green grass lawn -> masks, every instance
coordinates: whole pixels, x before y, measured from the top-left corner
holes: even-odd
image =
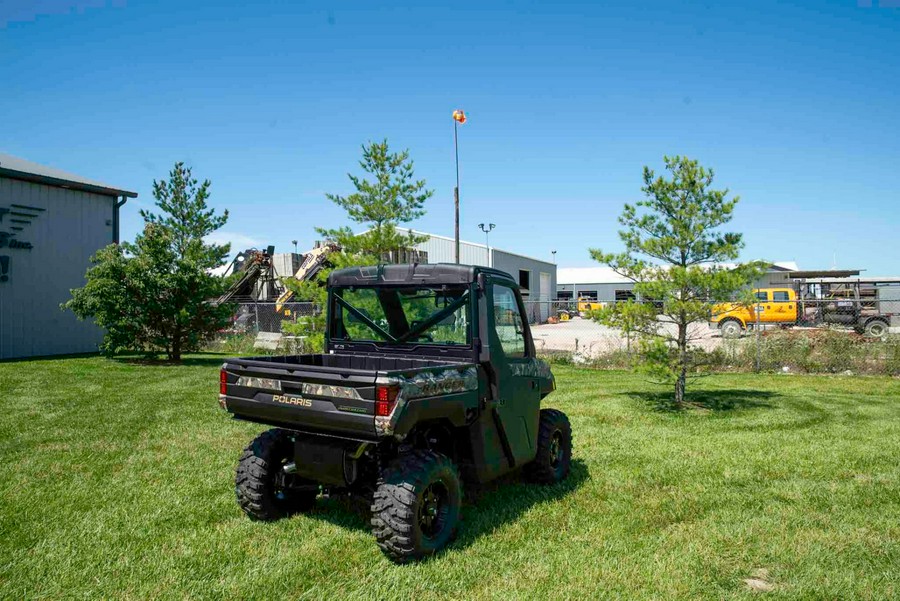
[[[211,598],[262,599],[299,598],[658,598],[900,598],[900,381],[886,378],[730,375],[703,380],[691,411],[666,411],[659,389],[630,374],[557,367],[558,390],[548,401],[569,414],[575,435],[575,463],[570,481],[549,489],[522,484],[512,477],[488,489],[477,506],[465,506],[460,537],[444,554],[418,565],[395,566],[382,557],[368,532],[366,519],[338,500],[323,501],[314,513],[268,524],[250,522],[233,501],[233,468],[243,446],[263,428],[230,420],[217,406],[217,370],[222,358],[192,358],[184,366],[146,365],[92,358],[0,363],[0,598]],[[752,592],[744,580],[757,576],[771,592]]]

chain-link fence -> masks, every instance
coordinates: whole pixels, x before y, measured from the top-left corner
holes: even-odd
[[[763,370],[813,372],[900,373],[900,301],[837,299],[768,299],[751,306],[734,305],[723,307],[713,321],[692,324],[687,331],[690,344],[706,365],[719,370]],[[596,309],[613,305],[622,300],[583,299],[559,301],[525,301],[525,316],[530,325],[537,353],[543,357],[602,367],[626,367],[633,365],[640,342],[635,336],[601,323],[591,316]],[[274,303],[245,302],[237,305],[230,324],[212,346],[218,350],[240,353],[267,352],[308,352],[313,348],[306,336],[284,332],[285,323],[295,324],[310,320],[319,311],[314,303],[288,303],[278,312]],[[658,326],[661,333],[674,335],[677,326],[660,316]]]
[[[255,334],[259,332],[278,333],[282,332],[284,322],[295,323],[309,318],[318,312],[315,303],[306,302],[286,303],[279,312],[274,303],[249,303],[237,304],[229,326],[224,333],[229,334]]]
[[[278,311],[274,302],[240,302],[234,305],[234,311],[227,327],[220,332],[210,345],[210,350],[240,354],[259,354],[279,352],[293,354],[312,351],[314,347],[305,336],[292,334],[285,331],[285,325],[310,322],[318,312],[318,307],[312,302],[298,302],[286,303]],[[303,331],[302,327],[296,329]]]
[[[765,370],[813,372],[900,373],[900,302],[893,300],[861,299],[803,299],[767,297],[752,305],[728,304],[720,305],[710,321],[690,324],[687,333],[688,342],[698,355],[700,362],[713,369],[728,370]],[[525,301],[525,309],[538,355],[598,366],[626,367],[634,363],[639,342],[634,335],[603,324],[592,318],[592,312],[599,308],[612,306],[621,300],[583,299],[579,301]],[[657,327],[661,334],[674,337],[678,328],[661,315]]]

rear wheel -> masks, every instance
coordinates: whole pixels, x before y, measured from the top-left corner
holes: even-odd
[[[285,469],[293,458],[293,444],[288,431],[277,429],[273,429],[260,434],[244,451],[238,463],[235,482],[236,496],[241,509],[252,519],[266,521],[276,520],[297,512],[309,510],[314,506],[318,492],[314,483],[302,480]]]
[[[525,467],[526,473],[531,480],[543,484],[551,484],[564,480],[568,475],[571,467],[572,441],[571,427],[568,418],[563,412],[553,409],[541,409],[538,435],[538,449],[535,459]]]
[[[888,332],[888,324],[879,319],[873,319],[866,324],[864,331],[864,335],[874,338],[881,338]]]
[[[378,545],[387,557],[398,564],[430,556],[442,549],[454,538],[459,524],[462,493],[458,472],[448,457],[430,450],[417,450],[401,456],[388,466],[383,472],[374,495],[371,526]]]
[[[743,329],[740,323],[732,318],[721,323],[719,327],[721,333],[724,338],[736,338],[740,336]]]

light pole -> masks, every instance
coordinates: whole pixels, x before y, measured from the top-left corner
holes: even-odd
[[[456,186],[454,192],[455,216],[455,260],[456,264],[460,264],[460,236],[459,213],[459,164],[458,141],[458,126],[465,123],[467,119],[465,113],[460,109],[455,109],[452,114],[454,122],[454,141],[455,153],[456,175]]]
[[[551,251],[552,255],[552,260],[553,264],[556,264],[556,255],[557,251],[555,250],[553,250]]]
[[[298,251],[297,250],[298,240],[292,240],[292,243],[294,247],[294,252],[296,255]]]
[[[486,249],[488,262],[488,266],[491,267],[492,263],[489,242],[489,233],[497,226],[493,223],[486,224],[481,222],[478,227],[485,233],[486,239]]]

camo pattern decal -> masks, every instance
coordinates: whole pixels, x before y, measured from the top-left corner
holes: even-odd
[[[322,384],[302,383],[302,394],[307,395],[349,400],[362,400],[361,396],[356,388],[350,387]]]
[[[300,394],[311,396],[318,396],[337,399],[348,400],[363,400],[357,389],[352,387],[309,383],[304,382],[300,384]],[[265,378],[246,376],[241,376],[236,383],[237,385],[267,390],[272,390],[283,391],[282,382],[276,379]]]
[[[510,363],[510,370],[514,376],[534,377],[547,379],[552,378],[552,374],[549,364],[537,358],[532,358],[527,361]]]
[[[439,372],[427,372],[419,374],[411,378],[400,378],[401,394],[408,400],[426,397],[443,395],[476,390],[478,386],[477,371],[473,366],[461,372],[456,369],[450,369]]]
[[[375,429],[377,434],[383,436],[391,436],[405,406],[410,400],[478,390],[478,378],[477,369],[473,366],[461,371],[456,368],[450,368],[437,372],[424,372],[408,378],[402,376],[387,378],[383,380],[379,379],[378,384],[393,385],[399,385],[400,389],[391,416],[375,416]]]
[[[235,384],[238,386],[242,386],[266,390],[275,390],[280,391],[282,390],[280,381],[276,379],[265,378],[246,376],[240,376]]]

